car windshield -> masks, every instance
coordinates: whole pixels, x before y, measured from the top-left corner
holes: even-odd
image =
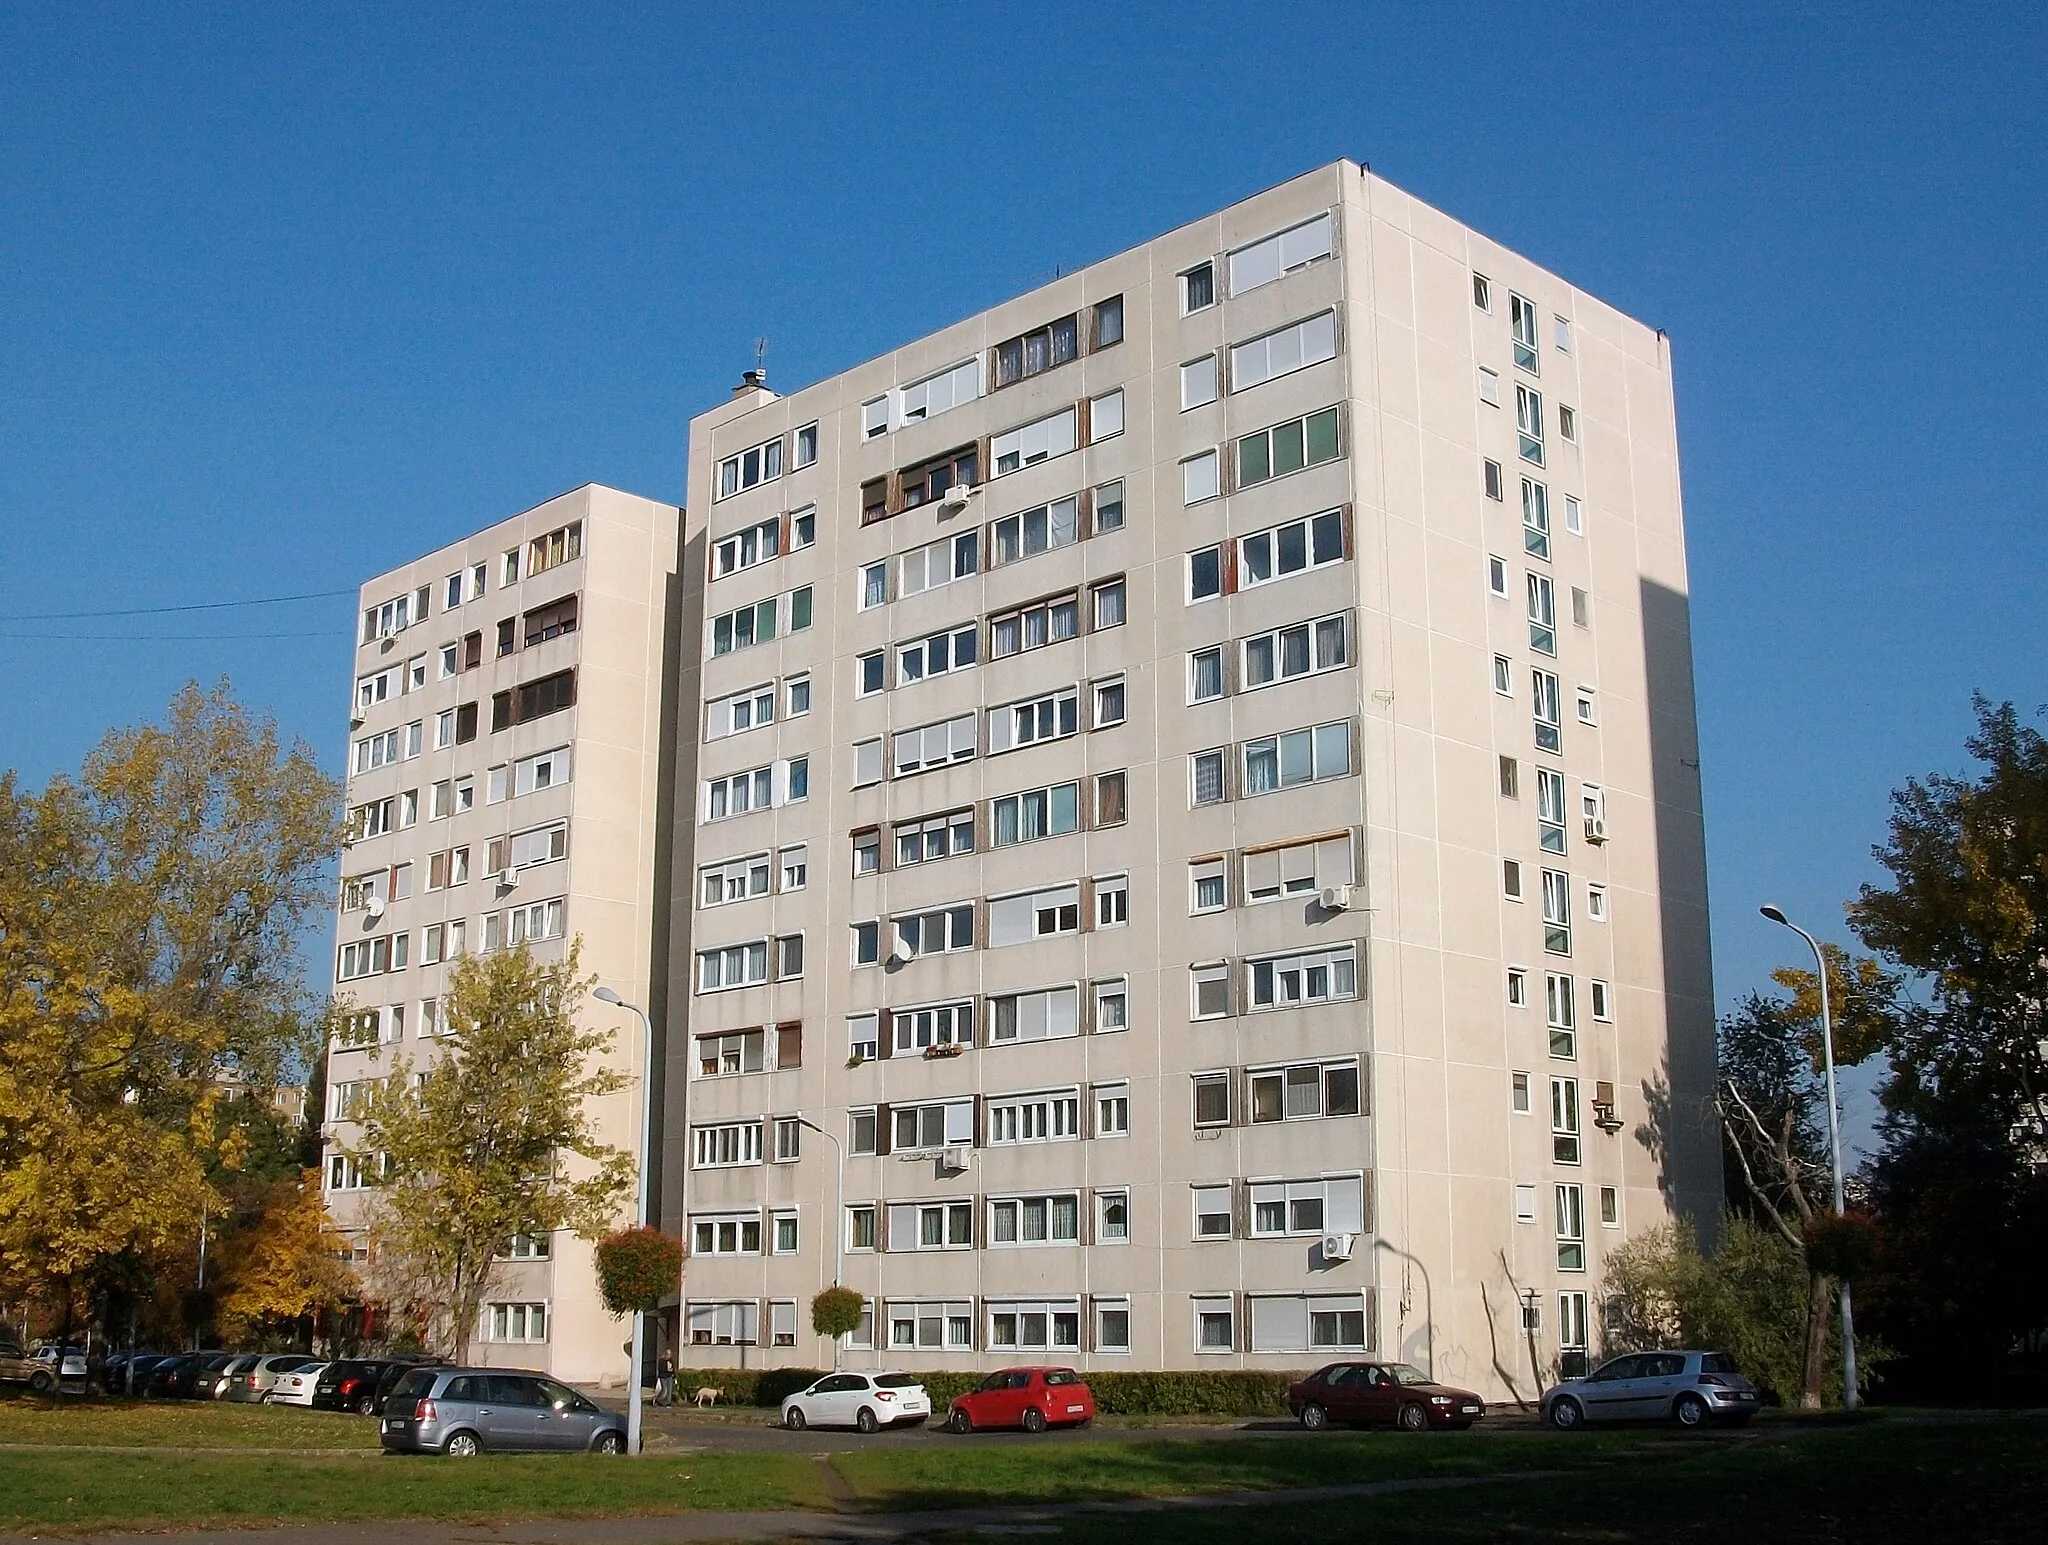
[[[1385,1364],[1388,1373],[1400,1384],[1424,1384],[1432,1382],[1429,1376],[1412,1365],[1404,1363]]]
[[[900,1373],[878,1375],[873,1382],[877,1388],[902,1389],[919,1387],[921,1382],[918,1376]]]

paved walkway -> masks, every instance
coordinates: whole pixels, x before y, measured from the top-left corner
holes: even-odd
[[[264,1528],[93,1535],[94,1545],[696,1545],[700,1542],[785,1540],[822,1541],[895,1541],[957,1530],[995,1537],[1056,1534],[1061,1517],[1272,1506],[1353,1499],[1406,1492],[1451,1490],[1495,1483],[1550,1478],[1567,1472],[1535,1470],[1479,1477],[1421,1478],[1319,1488],[1255,1491],[1193,1497],[886,1513],[781,1511],[777,1512],[696,1512],[664,1516],[535,1520],[498,1524],[453,1524],[398,1520]]]

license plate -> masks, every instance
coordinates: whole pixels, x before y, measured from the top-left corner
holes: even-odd
[[[394,1420],[388,1420],[383,1425],[383,1430],[387,1432],[394,1432],[402,1430],[404,1424],[400,1421]]]
[[[1083,1407],[1078,1404],[1071,1404],[1066,1407],[1067,1414],[1078,1414],[1083,1411]]]
[[[1462,1407],[1461,1414],[1477,1414],[1480,1408],[1476,1405],[1467,1405]]]

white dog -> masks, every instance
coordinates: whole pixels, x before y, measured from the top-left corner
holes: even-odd
[[[696,1390],[693,1398],[696,1405],[700,1408],[714,1406],[723,1395],[722,1389],[710,1387],[701,1387]]]

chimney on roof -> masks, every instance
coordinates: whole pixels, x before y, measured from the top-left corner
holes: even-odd
[[[766,390],[766,368],[757,367],[743,371],[742,382],[734,388],[733,395],[739,397],[753,391]]]

